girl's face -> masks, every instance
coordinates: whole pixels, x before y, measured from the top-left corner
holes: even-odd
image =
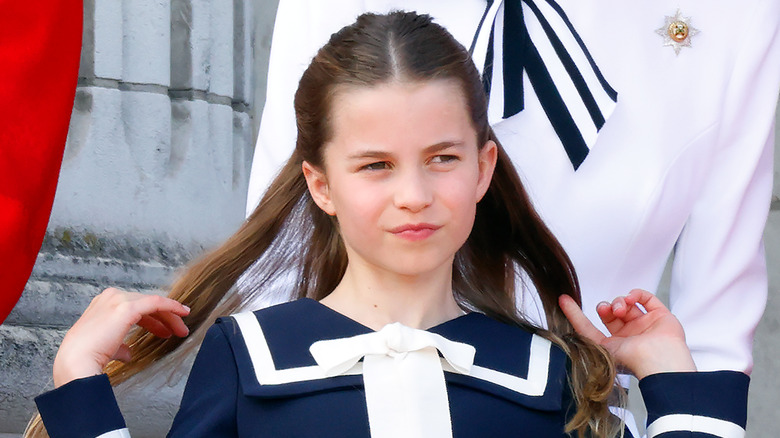
[[[466,102],[457,83],[448,79],[413,83],[392,82],[372,87],[345,87],[335,93],[330,115],[331,141],[324,145],[324,171],[304,162],[304,172],[313,198],[322,210],[337,217],[351,266],[358,265],[402,276],[416,276],[442,269],[451,269],[454,255],[466,240],[472,228],[477,204],[489,186],[497,155],[496,145],[491,141],[480,150],[466,107]]]

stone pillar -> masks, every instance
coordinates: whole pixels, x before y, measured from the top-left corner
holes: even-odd
[[[780,398],[780,381],[776,378],[780,373],[780,344],[777,340],[780,336],[780,149],[780,102],[776,121],[774,186],[772,204],[764,237],[769,275],[769,293],[768,302],[761,322],[756,333],[753,350],[755,362],[749,396],[748,437],[768,437],[777,435],[776,427],[777,408]]]
[[[21,433],[34,408],[32,397],[51,387],[51,363],[62,336],[95,295],[108,285],[159,294],[187,261],[224,240],[243,222],[248,175],[254,146],[253,121],[259,114],[254,100],[263,101],[265,63],[256,63],[254,58],[267,59],[276,1],[258,3],[245,0],[85,0],[85,26],[79,82],[58,189],[46,238],[24,296],[0,330],[0,435]],[[134,438],[163,436],[177,408],[183,380],[169,387],[161,380],[120,391],[120,401]]]

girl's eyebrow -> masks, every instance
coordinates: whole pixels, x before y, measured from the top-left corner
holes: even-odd
[[[461,141],[445,141],[430,146],[425,148],[424,153],[429,154],[439,152],[446,149],[459,147],[465,144]]]
[[[391,151],[373,150],[362,150],[348,156],[348,159],[380,158],[385,158],[393,155]],[[445,141],[427,147],[422,151],[426,154],[430,154],[442,151],[448,149],[462,146],[464,143],[460,141]]]

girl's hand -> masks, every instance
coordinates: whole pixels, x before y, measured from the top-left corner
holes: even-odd
[[[590,322],[576,303],[571,297],[564,295],[559,298],[559,305],[577,332],[607,349],[619,364],[629,369],[639,379],[651,374],[667,372],[695,371],[696,368],[686,343],[683,328],[677,319],[655,295],[643,290],[635,289],[626,296],[617,298],[611,303],[602,302],[597,307],[597,312],[611,334],[607,337]]]
[[[55,388],[76,379],[101,374],[104,367],[112,360],[128,361],[131,357],[131,351],[123,341],[132,327],[137,324],[159,337],[167,338],[173,335],[181,337],[187,336],[189,332],[181,317],[189,315],[189,308],[174,300],[160,296],[129,292],[109,288],[94,298],[83,314],[67,333],[61,344],[54,362],[53,371]]]

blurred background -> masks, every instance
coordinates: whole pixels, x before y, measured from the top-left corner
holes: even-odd
[[[22,298],[0,330],[0,438],[19,437],[34,409],[33,397],[51,388],[51,363],[63,334],[98,292],[109,285],[158,294],[185,263],[230,235],[244,220],[246,192],[256,134],[264,101],[266,69],[277,0],[85,0],[84,38],[78,86],[58,189],[44,244]],[[780,181],[775,170],[775,191],[765,237],[770,279],[769,302],[754,345],[755,365],[751,387],[748,438],[774,437],[776,407],[780,401],[780,340]],[[164,436],[177,408],[184,380],[167,381],[163,376],[118,390],[122,407],[134,438]],[[779,170],[780,155],[776,153],[775,166]]]

